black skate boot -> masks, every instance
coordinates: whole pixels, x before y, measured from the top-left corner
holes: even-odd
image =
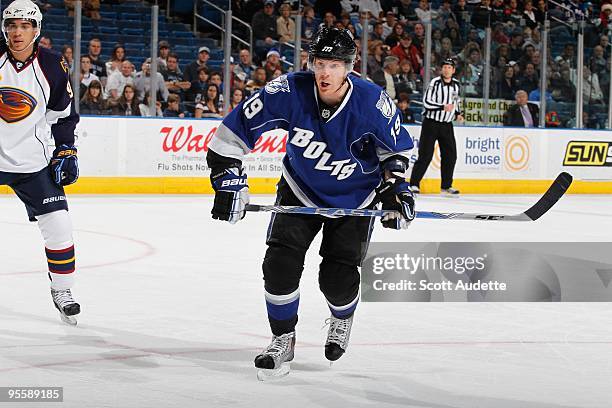
[[[75,326],[77,323],[75,316],[80,313],[80,305],[76,303],[72,296],[70,289],[62,290],[57,290],[51,289],[51,295],[55,306],[60,313],[61,319],[66,323]]]
[[[262,381],[287,375],[290,370],[290,361],[294,359],[295,336],[295,331],[293,332],[284,334],[280,336],[273,336],[272,341],[268,347],[263,350],[261,354],[257,355],[254,361],[256,369],[258,367],[257,378]]]
[[[325,357],[331,362],[338,360],[346,351],[348,346],[353,319],[353,314],[351,316],[345,319],[340,319],[332,316],[325,322],[329,324],[329,328],[327,338],[325,345]]]

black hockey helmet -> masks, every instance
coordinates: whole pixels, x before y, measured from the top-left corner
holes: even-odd
[[[315,58],[340,60],[346,63],[348,72],[352,71],[356,56],[357,48],[352,35],[350,31],[346,29],[341,29],[334,27],[322,27],[315,35],[313,40],[310,45],[308,59],[309,68],[312,70],[312,64]]]

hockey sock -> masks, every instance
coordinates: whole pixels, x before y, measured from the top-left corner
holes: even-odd
[[[345,319],[350,317],[355,311],[359,301],[359,294],[352,300],[352,301],[345,305],[339,306],[334,305],[327,300],[328,305],[332,315],[337,318],[341,319]]]
[[[37,216],[38,224],[44,239],[49,272],[49,277],[51,281],[51,288],[58,290],[70,289],[73,285],[74,281],[75,261],[75,254],[72,236],[72,227],[68,211],[61,210],[43,215]]]
[[[266,289],[265,294],[266,304],[268,316],[273,334],[277,336],[294,331],[297,320],[297,315],[299,303],[299,288],[291,293],[284,295],[276,295],[269,293]]]

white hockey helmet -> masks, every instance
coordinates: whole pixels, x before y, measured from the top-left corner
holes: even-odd
[[[42,21],[43,16],[38,6],[30,0],[15,0],[5,8],[2,14],[2,32],[8,43],[8,36],[6,30],[6,25],[9,20],[14,19],[22,19],[31,21],[37,30],[34,41],[40,36]]]

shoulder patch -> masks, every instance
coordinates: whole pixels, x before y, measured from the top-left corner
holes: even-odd
[[[280,92],[285,92],[289,93],[290,91],[289,83],[286,74],[282,75],[266,84],[265,91],[270,94],[274,94]]]
[[[376,108],[380,111],[384,117],[388,119],[389,124],[396,112],[396,105],[387,93],[383,90],[380,94],[379,100],[376,104]]]
[[[62,55],[60,62],[60,64],[64,72],[68,73],[69,71],[69,67],[67,62],[63,56]]]

